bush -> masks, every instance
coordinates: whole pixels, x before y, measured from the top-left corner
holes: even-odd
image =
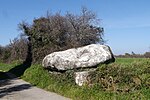
[[[24,61],[26,58],[28,51],[28,40],[26,38],[22,37],[18,38],[15,38],[13,41],[12,40],[10,44],[4,47],[0,46],[0,61],[7,62],[11,62],[17,60]]]
[[[11,55],[11,51],[12,47],[11,49],[10,45],[8,45],[4,47],[0,47],[1,48],[0,53],[1,51],[0,56],[0,61],[7,62],[8,62]]]
[[[150,84],[150,74],[148,73],[149,71],[149,67],[148,67],[150,62],[147,60],[146,59],[141,61],[142,60],[138,61],[138,59],[135,61],[130,62],[132,63],[115,63],[107,65],[100,65],[98,69],[94,72],[92,72],[89,76],[89,82],[86,84],[89,86],[95,86],[100,89],[102,89],[106,91],[113,91],[118,93],[122,92],[126,93],[127,92],[132,92],[138,90],[140,90],[142,87],[149,88]],[[128,59],[124,59],[124,61],[128,61]],[[98,84],[100,85],[97,85]]]
[[[98,23],[99,23],[99,19],[97,19],[96,14],[91,11],[87,10],[86,8],[82,8],[81,14],[80,15],[76,15],[69,13],[65,14],[67,15],[62,15],[59,13],[54,14],[50,14],[48,13],[46,17],[41,17],[33,20],[33,21],[32,25],[28,25],[28,24],[24,22],[19,24],[19,28],[22,30],[25,35],[30,37],[31,38],[33,57],[33,61],[36,62],[41,61],[46,55],[55,51],[65,50],[70,48],[74,48],[78,47],[83,46],[94,43],[102,43],[104,42],[103,37],[103,28],[99,27],[95,24]]]

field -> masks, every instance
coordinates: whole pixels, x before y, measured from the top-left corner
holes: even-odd
[[[21,78],[31,83],[32,85],[45,89],[45,90],[55,92],[64,96],[71,98],[75,100],[146,100],[150,99],[150,59],[138,58],[117,58],[115,63],[110,64],[106,65],[105,64],[101,65],[99,65],[96,71],[89,76],[90,81],[82,87],[77,86],[74,82],[73,73],[73,71],[66,72],[65,74],[52,74],[48,72],[49,71],[43,69],[41,65],[33,65],[25,71]],[[1,63],[0,66],[0,71],[6,72],[10,70],[12,68],[18,65],[18,62],[15,62],[11,64],[5,64]],[[18,73],[13,73],[16,74]]]

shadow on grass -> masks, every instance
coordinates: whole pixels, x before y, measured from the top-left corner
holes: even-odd
[[[7,74],[5,73],[7,72],[0,72],[0,80],[4,80],[9,78]]]
[[[28,49],[27,56],[24,62],[21,64],[17,66],[16,66],[8,71],[8,73],[12,73],[13,74],[17,77],[19,77],[23,75],[26,69],[30,67],[32,63],[32,49],[30,41],[30,40],[29,38]]]

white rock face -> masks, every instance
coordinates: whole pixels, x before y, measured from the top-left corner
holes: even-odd
[[[88,84],[90,80],[88,78],[91,73],[92,71],[92,73],[96,71],[96,69],[94,69],[86,71],[74,72],[75,83],[80,86],[83,86],[84,84]]]
[[[47,68],[61,70],[66,70],[78,68],[88,67],[92,67],[97,65],[98,64],[103,63],[110,60],[114,60],[114,58],[112,53],[109,47],[109,46],[97,44],[92,44],[90,45],[78,48],[69,49],[64,51],[56,52],[50,54],[46,56],[43,60],[42,64],[44,68]]]
[[[81,86],[85,83],[87,82],[87,78],[89,74],[89,71],[85,71],[81,72],[75,72],[75,79],[76,85],[77,83],[80,87]]]

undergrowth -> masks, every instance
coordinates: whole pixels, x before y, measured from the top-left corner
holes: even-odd
[[[53,74],[43,69],[41,65],[33,65],[25,71],[24,75],[21,78],[31,83],[31,84],[44,89],[48,91],[56,92],[57,93],[75,100],[148,100],[150,97],[150,63],[149,59],[129,59],[125,58],[123,59],[117,59],[116,62],[108,65],[99,65],[97,69],[93,74],[92,72],[88,78],[89,81],[85,84],[85,85],[81,87],[75,84],[73,71],[68,71],[65,73]]]

